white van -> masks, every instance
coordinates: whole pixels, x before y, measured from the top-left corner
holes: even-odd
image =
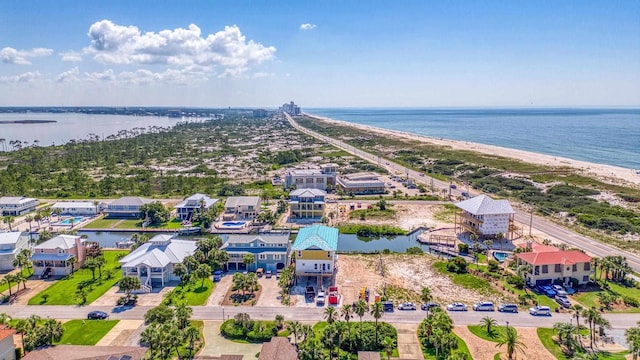
[[[532,315],[537,316],[551,316],[551,311],[549,307],[547,306],[536,306],[529,309],[529,313]]]

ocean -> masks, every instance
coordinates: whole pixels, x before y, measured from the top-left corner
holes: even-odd
[[[517,149],[578,160],[633,169],[640,169],[640,109],[414,109],[402,108],[398,109],[384,108],[303,108],[304,112],[337,120],[440,138],[479,143]]]

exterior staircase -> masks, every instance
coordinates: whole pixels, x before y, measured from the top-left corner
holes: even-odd
[[[147,278],[141,279],[141,288],[137,291],[135,292],[144,293],[150,293],[152,290],[151,281],[149,276],[145,277]]]

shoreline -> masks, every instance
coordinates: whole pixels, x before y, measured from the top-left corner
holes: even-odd
[[[342,125],[354,127],[358,129],[407,139],[440,146],[448,146],[456,150],[460,150],[473,151],[485,154],[498,156],[515,159],[528,163],[557,167],[569,167],[578,170],[580,174],[587,176],[594,177],[606,182],[614,183],[620,185],[620,181],[636,187],[640,184],[640,174],[633,169],[594,163],[562,157],[548,155],[522,150],[471,142],[432,137],[424,135],[415,134],[403,131],[392,130],[366,125],[353,123],[346,121],[333,119],[308,113],[302,114],[319,120]]]

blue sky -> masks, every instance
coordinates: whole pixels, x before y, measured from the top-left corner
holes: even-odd
[[[470,107],[513,106],[640,106],[640,1],[385,1],[276,1],[114,1],[96,2],[20,0],[0,2],[0,106],[26,105],[203,106],[230,106],[273,107],[293,99],[303,107]]]

